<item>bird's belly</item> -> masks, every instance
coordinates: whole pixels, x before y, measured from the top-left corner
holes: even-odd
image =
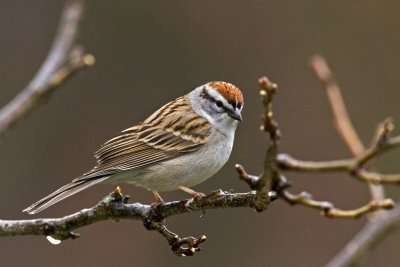
[[[210,150],[204,149],[195,153],[189,154],[140,169],[129,171],[113,176],[109,181],[113,183],[130,183],[155,191],[170,191],[176,189],[180,186],[192,187],[204,181],[212,176],[221,169],[228,159],[233,146],[229,144],[229,145],[221,147],[210,152]],[[199,155],[200,151],[203,155]]]

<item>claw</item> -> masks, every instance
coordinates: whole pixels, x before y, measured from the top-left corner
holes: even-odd
[[[178,188],[192,196],[185,204],[185,208],[186,208],[190,211],[191,211],[190,206],[193,202],[195,200],[198,198],[201,198],[205,196],[205,194],[200,192],[195,191],[189,188],[182,186],[181,186]]]
[[[184,205],[187,210],[191,212],[192,210],[191,211],[190,206],[193,202],[195,198],[196,197],[193,197],[189,199],[185,204],[186,205]]]

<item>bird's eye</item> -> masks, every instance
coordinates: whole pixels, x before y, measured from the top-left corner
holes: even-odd
[[[215,102],[217,107],[222,107],[223,105],[222,101],[217,100],[216,102]]]
[[[239,109],[241,109],[241,104],[238,104],[237,107]]]

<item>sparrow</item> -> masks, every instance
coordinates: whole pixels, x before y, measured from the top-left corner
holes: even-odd
[[[125,130],[102,145],[98,151],[93,154],[98,162],[92,170],[76,178],[70,183],[62,187],[22,211],[32,214],[37,213],[68,197],[99,183],[109,183],[114,184],[127,183],[142,187],[152,191],[158,202],[163,201],[158,192],[180,189],[195,197],[202,194],[190,189],[190,188],[208,179],[221,169],[228,160],[231,153],[234,141],[234,135],[239,121],[242,121],[243,96],[240,90],[233,84],[220,81],[214,81],[200,86],[189,93],[164,105],[142,122]]]

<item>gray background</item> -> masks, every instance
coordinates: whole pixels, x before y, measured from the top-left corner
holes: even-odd
[[[115,133],[140,121],[161,105],[208,81],[215,80],[229,81],[240,87],[245,95],[244,120],[237,132],[235,147],[229,162],[214,178],[196,187],[198,191],[208,192],[220,188],[246,192],[249,188],[238,179],[233,167],[235,163],[242,163],[253,173],[260,172],[267,139],[258,129],[261,107],[256,83],[259,76],[266,75],[279,84],[280,90],[275,102],[276,116],[283,132],[282,150],[302,159],[326,160],[348,157],[349,153],[334,130],[326,97],[319,83],[307,66],[307,60],[313,53],[320,53],[327,57],[341,84],[353,119],[365,142],[369,142],[376,124],[388,115],[393,115],[395,123],[399,121],[400,44],[399,1],[265,1],[97,1],[89,2],[82,27],[81,43],[96,56],[97,62],[93,68],[80,73],[54,94],[51,100],[12,131],[0,147],[0,218],[5,219],[20,219],[33,218],[20,212],[25,207],[91,168],[95,162],[91,153]],[[208,211],[202,219],[199,213],[173,217],[166,224],[181,235],[208,235],[201,253],[192,258],[178,258],[171,253],[165,240],[156,233],[146,231],[140,222],[105,222],[79,229],[80,239],[52,247],[44,237],[26,237],[4,238],[0,240],[1,266],[114,266],[118,265],[141,266],[236,266],[243,265],[264,266],[322,266],[362,227],[366,220],[333,220],[320,217],[317,212],[301,207],[292,207],[281,201],[275,201],[267,212],[258,214],[248,209]],[[26,1],[0,0],[0,105],[5,104],[27,84],[45,57],[57,26],[63,1],[48,0]],[[343,208],[354,208],[369,201],[367,186],[345,175],[288,174],[294,183],[293,192],[305,190],[313,193],[316,198],[331,201]],[[99,185],[60,203],[36,217],[62,216],[94,204],[112,190],[113,186]],[[400,266],[398,248],[400,233],[394,233],[379,247],[371,253],[365,266]],[[122,189],[136,201],[149,203],[154,200],[149,192],[126,184]],[[376,162],[380,170],[399,171],[398,162],[399,153],[393,152]],[[167,201],[187,197],[181,192],[162,194]],[[394,186],[388,188],[393,198],[398,194],[398,189]]]

